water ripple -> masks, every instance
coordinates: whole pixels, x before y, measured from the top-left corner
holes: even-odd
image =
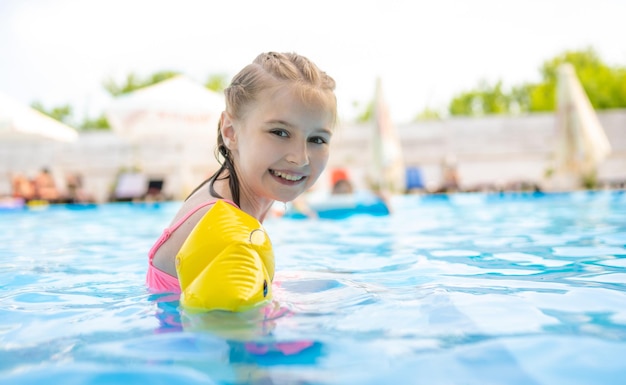
[[[181,309],[177,296],[149,294],[144,285],[147,251],[179,207],[179,203],[149,206],[127,204],[103,205],[84,211],[55,208],[34,212],[0,213],[0,382],[13,384],[62,383],[112,384],[119,383],[243,384],[248,383],[371,384],[390,383],[407,384],[618,384],[626,375],[626,309],[626,193],[582,193],[570,195],[506,195],[464,194],[456,196],[394,197],[397,210],[390,217],[357,216],[339,221],[302,221],[273,218],[265,222],[277,255],[273,303],[243,314],[220,313],[190,314]]]

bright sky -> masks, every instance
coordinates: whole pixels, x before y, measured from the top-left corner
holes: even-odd
[[[376,77],[380,76],[392,118],[399,123],[409,121],[426,107],[444,108],[453,95],[476,86],[481,79],[493,82],[500,79],[508,86],[539,79],[539,66],[546,60],[567,49],[595,48],[605,62],[611,65],[626,65],[626,21],[626,0],[323,0],[307,1],[284,0],[0,0],[0,91],[28,104],[37,99],[48,108],[66,103],[74,107],[80,118],[86,113],[93,117],[100,114],[111,100],[101,84],[108,76],[120,81],[132,72],[144,77],[162,70],[177,70],[202,83],[212,74],[225,73],[230,77],[262,51],[294,51],[309,57],[336,80],[340,117],[351,120],[373,97]]]

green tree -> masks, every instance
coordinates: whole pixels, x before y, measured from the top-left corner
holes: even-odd
[[[128,74],[125,80],[120,85],[113,78],[108,78],[103,81],[103,88],[113,96],[117,96],[129,93],[142,88],[152,85],[179,75],[181,73],[174,71],[161,71],[151,75],[144,79],[142,79],[133,73]]]
[[[111,128],[109,123],[104,114],[101,115],[93,119],[86,117],[80,126],[80,129],[85,130],[108,130]]]
[[[496,114],[509,112],[510,108],[512,95],[504,92],[501,80],[492,86],[485,81],[481,81],[477,89],[461,93],[452,99],[449,106],[449,111],[451,115],[468,115],[475,116],[489,114]]]
[[[69,104],[54,107],[47,109],[40,101],[36,101],[31,104],[31,107],[44,114],[62,123],[80,130],[103,130],[110,129],[110,125],[103,113],[98,117],[94,119],[87,117],[80,123],[76,123],[77,121],[74,116],[73,109]]]
[[[474,116],[486,114],[494,114],[528,112],[539,112],[554,111],[556,106],[557,71],[560,65],[567,62],[573,65],[579,79],[593,106],[597,109],[622,108],[626,107],[626,69],[622,67],[611,67],[604,63],[592,48],[579,51],[566,51],[544,62],[540,69],[541,79],[539,83],[527,83],[513,87],[507,92],[503,91],[502,82],[498,81],[495,85],[490,85],[485,82],[481,82],[476,89],[462,92],[453,97],[448,107],[449,113],[453,115],[463,115]]]
[[[477,91],[464,91],[454,97],[451,101],[448,108],[450,115],[474,115],[478,114],[477,108],[475,106],[474,101],[477,96]]]
[[[365,106],[363,110],[356,118],[356,122],[359,123],[365,123],[373,120],[374,118],[374,101],[372,100]]]
[[[603,109],[626,107],[626,69],[622,67],[611,67],[604,63],[592,48],[581,51],[567,51],[545,62],[542,66],[540,71],[542,75],[543,81],[535,86],[531,92],[529,111],[551,111],[555,109],[556,105],[557,70],[560,65],[566,62],[572,64],[580,81],[594,108]]]
[[[416,116],[414,120],[415,121],[441,120],[441,114],[438,110],[428,107],[427,107],[418,114]]]
[[[34,101],[31,105],[32,108],[58,121],[70,126],[75,127],[73,116],[73,112],[72,107],[68,104],[66,104],[48,109],[44,107],[42,103],[38,101]]]
[[[223,92],[229,83],[227,75],[223,74],[213,74],[215,75],[210,75],[205,83],[205,87],[210,90],[220,93]]]

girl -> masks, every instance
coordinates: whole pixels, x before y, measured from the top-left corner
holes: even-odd
[[[222,113],[218,126],[217,155],[221,165],[217,172],[197,187],[185,201],[170,225],[150,250],[147,284],[152,291],[180,293],[180,288],[175,266],[175,257],[193,228],[218,199],[224,200],[238,207],[262,223],[274,201],[288,202],[293,200],[312,186],[325,168],[329,155],[329,145],[336,121],[336,98],[334,93],[335,81],[306,58],[294,53],[281,53],[269,52],[260,55],[236,75],[225,91],[226,108]]]

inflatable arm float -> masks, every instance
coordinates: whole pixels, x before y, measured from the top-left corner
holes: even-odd
[[[271,299],[272,293],[271,289],[274,272],[274,257],[271,242],[258,220],[223,200],[218,200],[196,225],[182,246],[176,257],[176,268],[181,288],[180,304],[187,309],[201,311],[222,310],[235,312],[248,310]]]

